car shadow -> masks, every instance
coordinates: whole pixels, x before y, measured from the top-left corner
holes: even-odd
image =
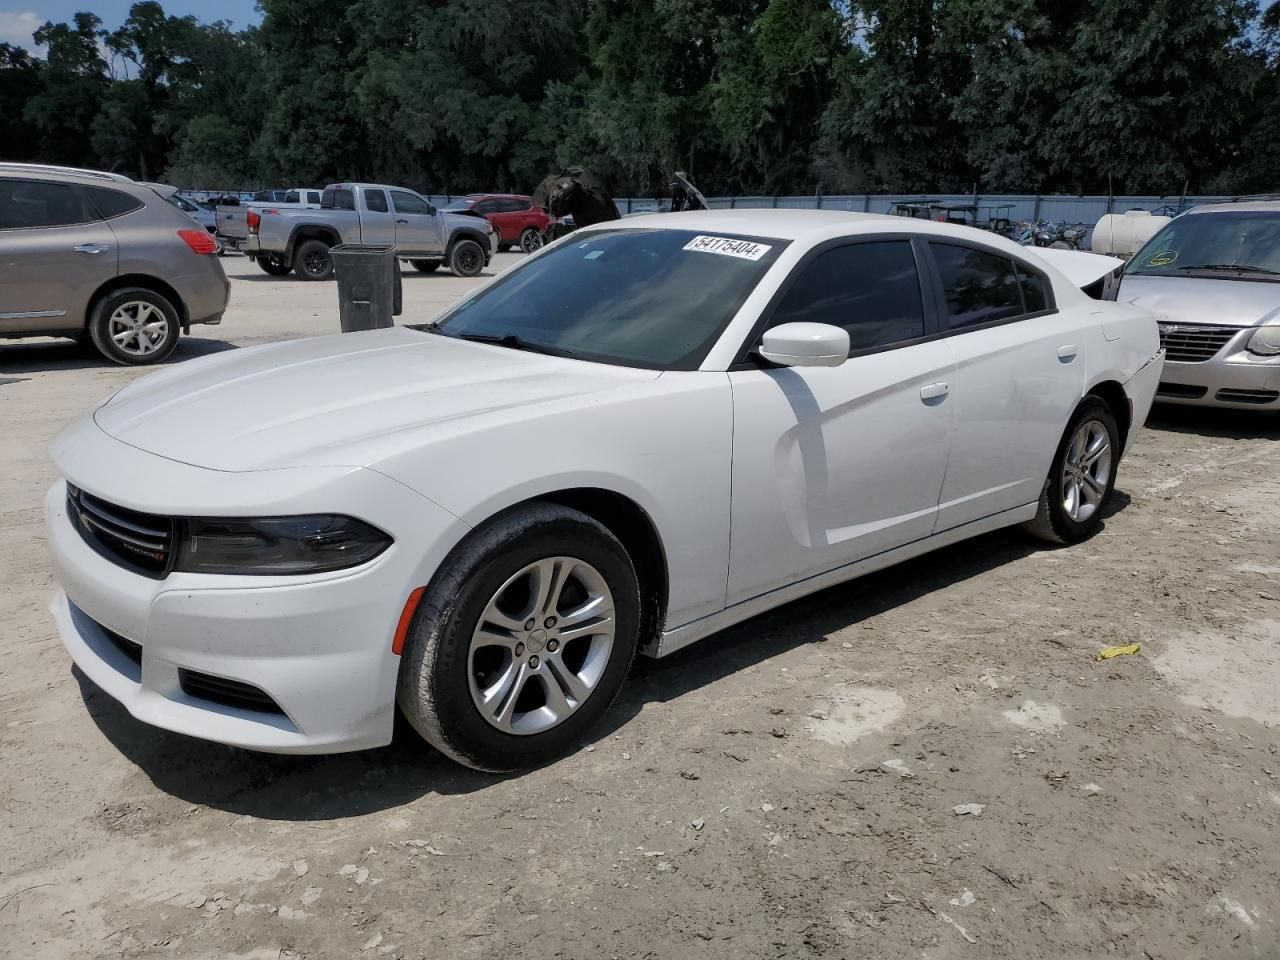
[[[95,351],[69,340],[26,342],[0,345],[0,376],[98,368],[105,369],[125,369],[107,360]],[[237,344],[226,341],[195,336],[185,336],[180,338],[175,350],[167,359],[150,367],[138,367],[139,370],[153,369],[208,355],[238,348]]]
[[[465,795],[524,774],[501,776],[476,772],[446,760],[429,748],[400,717],[390,746],[354,753],[320,756],[278,756],[230,748],[141,724],[78,669],[72,668],[89,713],[104,736],[160,790],[188,802],[269,820],[316,821],[363,815],[404,805],[429,794]],[[577,749],[599,742],[623,728],[646,704],[671,702],[737,672],[803,645],[825,640],[831,633],[875,617],[932,592],[982,575],[1045,547],[1014,528],[987,534],[820,592],[739,624],[661,660],[638,659],[616,704]],[[1130,498],[1117,490],[1107,517],[1127,507]]]
[[[1152,409],[1145,424],[1148,429],[1226,439],[1255,439],[1280,440],[1280,413],[1274,412],[1188,406],[1158,405]]]

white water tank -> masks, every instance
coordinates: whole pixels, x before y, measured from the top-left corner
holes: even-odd
[[[1110,255],[1127,259],[1131,257],[1172,218],[1165,216],[1157,216],[1146,210],[1130,210],[1119,214],[1106,214],[1096,223],[1091,238],[1091,249],[1094,253]]]

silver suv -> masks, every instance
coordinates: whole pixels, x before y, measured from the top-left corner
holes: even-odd
[[[227,304],[230,286],[216,256],[216,240],[181,210],[164,200],[151,187],[114,174],[39,165],[0,163],[0,337],[65,336],[93,346],[105,357],[119,364],[140,365],[163,361],[176,347],[180,329],[187,332],[192,324],[219,324]]]

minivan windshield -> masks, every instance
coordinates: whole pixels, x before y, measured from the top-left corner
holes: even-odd
[[[1241,211],[1194,213],[1176,218],[1159,231],[1132,259],[1125,271],[1127,275],[1208,276],[1226,279],[1269,280],[1280,281],[1280,211]]]
[[[686,229],[612,229],[575,235],[527,260],[425,328],[428,332],[533,351],[621,365],[664,370],[697,369],[729,321],[789,242],[774,238],[725,234],[705,235]]]

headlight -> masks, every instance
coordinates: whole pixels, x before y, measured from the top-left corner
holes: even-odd
[[[392,539],[381,531],[357,519],[339,515],[308,515],[302,516],[253,519],[191,518],[180,521],[180,542],[175,570],[208,574],[283,575],[327,572],[358,566],[376,557],[392,543]]]
[[[1273,324],[1260,327],[1252,334],[1247,344],[1248,352],[1261,356],[1273,356],[1280,355],[1280,324]]]

